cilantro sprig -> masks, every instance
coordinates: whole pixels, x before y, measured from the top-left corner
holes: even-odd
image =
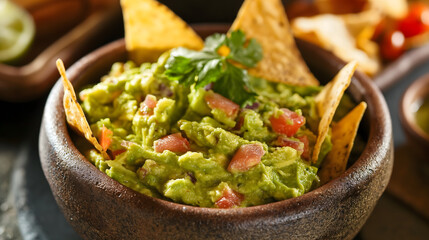
[[[213,90],[218,93],[228,98],[239,105],[244,106],[254,101],[256,94],[253,92],[249,82],[249,77],[247,71],[239,66],[242,66],[250,68],[255,66],[263,58],[262,49],[258,42],[254,39],[246,40],[245,34],[240,30],[232,32],[229,36],[222,34],[215,34],[208,37],[205,41],[205,47],[200,51],[196,51],[183,48],[177,48],[172,50],[170,56],[165,66],[166,69],[165,74],[168,79],[172,81],[176,81],[187,86],[195,85],[197,89],[205,86],[210,83],[213,83]]]

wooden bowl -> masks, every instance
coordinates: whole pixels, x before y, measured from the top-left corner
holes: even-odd
[[[368,108],[359,134],[368,142],[360,156],[340,177],[300,197],[254,207],[230,209],[214,209],[189,206],[145,196],[120,184],[97,169],[78,151],[70,137],[62,105],[63,87],[60,81],[53,87],[46,104],[40,134],[39,148],[42,167],[57,202],[67,219],[77,232],[85,239],[352,239],[364,224],[387,185],[391,174],[393,163],[392,133],[390,116],[385,102],[378,88],[363,74],[356,72],[348,93],[357,101],[367,101]],[[123,40],[119,40],[97,50],[79,61],[68,70],[69,78],[77,89],[85,84],[98,79],[109,70],[113,62],[126,60],[127,56]],[[298,46],[312,71],[323,83],[328,82],[345,63],[329,53],[311,44],[298,40]]]
[[[392,88],[405,77],[416,68],[421,65],[425,62],[429,60],[429,42],[424,45],[408,51],[396,60],[391,62],[384,66],[382,70],[374,76],[373,80],[376,86],[380,88],[383,92],[387,91]]]
[[[416,104],[421,101],[425,98],[429,97],[429,74],[426,74],[418,79],[409,86],[405,91],[401,99],[400,106],[400,118],[402,126],[405,132],[409,142],[409,145],[414,148],[416,152],[420,158],[428,160],[427,156],[429,152],[429,134],[423,131],[417,124],[415,118]]]

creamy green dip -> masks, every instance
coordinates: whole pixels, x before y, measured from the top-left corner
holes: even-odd
[[[262,79],[252,77],[249,81],[257,94],[256,103],[246,107],[242,107],[236,116],[229,117],[222,110],[209,107],[205,99],[206,95],[214,92],[208,88],[185,87],[173,81],[169,81],[163,74],[168,52],[155,63],[146,63],[136,67],[133,62],[115,63],[112,67],[110,73],[102,78],[100,83],[80,91],[81,105],[96,137],[100,138],[104,127],[111,131],[111,142],[107,150],[113,160],[103,159],[102,155],[93,149],[82,150],[89,161],[112,178],[135,191],[151,196],[180,203],[204,207],[220,207],[219,201],[225,194],[225,189],[232,191],[239,199],[234,206],[244,207],[269,203],[299,196],[318,186],[319,180],[317,174],[319,163],[331,148],[330,135],[324,142],[318,163],[312,165],[301,148],[278,145],[278,140],[281,134],[274,132],[269,118],[282,113],[281,108],[287,108],[305,117],[305,124],[292,136],[285,138],[299,143],[304,136],[308,141],[307,146],[310,156],[315,140],[319,118],[316,113],[314,98],[322,87],[297,87],[268,82]],[[238,172],[228,171],[228,166],[241,145],[256,144],[263,147],[263,155],[258,163],[247,170]],[[165,150],[161,152],[155,151],[154,145],[157,140],[174,133],[179,133],[189,141],[189,150],[181,153]],[[156,106],[149,113],[143,109],[143,102],[148,94],[155,96],[157,101]]]

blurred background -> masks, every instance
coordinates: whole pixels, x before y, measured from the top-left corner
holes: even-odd
[[[38,133],[45,100],[51,87],[59,78],[54,62],[58,57],[62,57],[67,68],[84,55],[105,44],[123,37],[124,33],[119,0],[0,0],[0,194],[0,239],[80,239],[67,223],[56,205],[40,166],[38,154]],[[391,182],[368,221],[356,239],[425,239],[429,236],[429,168],[426,153],[419,154],[414,145],[407,139],[400,121],[399,105],[401,97],[409,85],[429,72],[429,1],[381,0],[283,0],[289,18],[295,34],[333,52],[347,61],[363,54],[365,58],[363,71],[372,77],[384,94],[392,117],[395,151],[395,164]],[[189,23],[232,23],[243,0],[159,0]],[[335,14],[329,20],[338,27],[334,30],[321,27],[326,20],[326,14]],[[6,55],[6,49],[18,48],[12,55]],[[330,38],[323,38],[327,33]]]

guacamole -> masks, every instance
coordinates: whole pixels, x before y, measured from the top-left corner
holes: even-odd
[[[318,186],[319,180],[317,174],[319,163],[331,148],[330,137],[325,140],[318,162],[312,165],[310,161],[311,151],[316,139],[315,134],[319,120],[315,107],[314,97],[322,87],[298,87],[269,82],[259,78],[250,77],[250,85],[257,94],[253,103],[241,106],[214,92],[210,83],[203,88],[187,87],[177,82],[166,79],[164,72],[169,53],[164,53],[156,63],[147,63],[137,66],[133,62],[115,63],[108,74],[102,78],[100,83],[86,88],[80,92],[81,105],[95,135],[112,159],[104,159],[100,153],[94,149],[82,150],[89,161],[112,178],[124,185],[138,192],[155,197],[195,206],[224,208],[254,206],[299,196]]]

